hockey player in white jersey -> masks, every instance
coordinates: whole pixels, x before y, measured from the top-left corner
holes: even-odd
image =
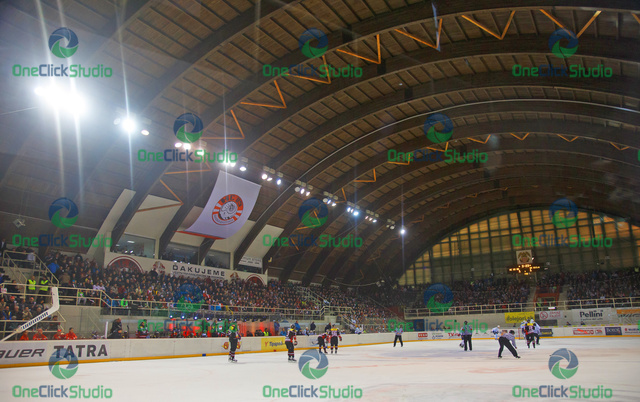
[[[501,332],[500,325],[498,325],[491,330],[491,331],[494,335],[495,336],[495,340],[498,340],[501,334]]]

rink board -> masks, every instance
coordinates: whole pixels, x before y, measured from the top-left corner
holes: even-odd
[[[220,355],[228,353],[228,339],[224,338],[166,339],[87,340],[63,341],[13,341],[0,344],[0,368],[47,365],[52,355],[70,351],[74,353],[80,363],[191,357]],[[640,332],[637,326],[585,326],[583,327],[555,327],[543,328],[543,331],[554,337],[585,337],[640,336]],[[286,350],[282,344],[283,337],[244,337],[241,341],[241,347],[237,353],[249,352],[264,353]],[[377,334],[343,335],[339,346],[373,345],[393,342],[395,335],[391,333],[375,333]],[[460,339],[460,334],[455,332],[428,331],[424,332],[407,332],[403,334],[403,341],[439,341]],[[296,349],[309,349],[317,346],[317,336],[298,336]],[[495,336],[487,330],[486,333],[473,333],[473,339],[491,339]]]

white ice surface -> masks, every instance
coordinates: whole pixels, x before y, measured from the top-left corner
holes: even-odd
[[[517,341],[522,359],[516,359],[505,349],[502,359],[497,359],[497,341],[474,339],[474,351],[465,352],[458,347],[458,341],[438,341],[406,342],[402,348],[391,344],[340,348],[337,355],[329,354],[329,369],[322,378],[311,380],[302,375],[297,364],[287,363],[286,352],[237,354],[238,364],[229,363],[226,356],[81,364],[75,376],[66,380],[57,380],[46,366],[0,370],[0,401],[34,400],[12,397],[12,386],[33,387],[48,384],[55,385],[93,387],[100,385],[113,389],[113,401],[246,401],[291,400],[295,398],[266,398],[262,396],[263,386],[288,387],[293,385],[345,387],[350,385],[363,390],[363,401],[511,401],[519,399],[537,400],[532,398],[516,398],[512,396],[512,386],[537,387],[542,385],[595,387],[602,385],[613,390],[613,401],[640,401],[640,338],[607,337],[603,338],[542,338],[538,349],[527,349],[524,341]],[[569,348],[579,359],[579,369],[573,377],[563,380],[555,378],[548,369],[549,356],[559,348]],[[297,358],[305,351],[296,351]]]

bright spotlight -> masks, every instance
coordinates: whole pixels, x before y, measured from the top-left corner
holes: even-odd
[[[125,132],[130,133],[134,132],[136,129],[136,122],[132,118],[128,117],[122,121],[122,127]]]
[[[239,169],[239,170],[244,172],[245,171],[248,169],[244,166],[241,166]]]
[[[182,147],[182,143],[181,142],[177,142],[174,144],[175,148],[179,148]]]
[[[86,100],[78,93],[72,89],[62,89],[55,86],[51,86],[47,87],[36,87],[34,90],[35,94],[40,97],[51,107],[57,111],[68,111],[75,115],[82,114],[86,109]],[[115,120],[113,124],[117,124]]]
[[[355,210],[353,214],[355,215],[353,216],[358,216],[359,214],[360,213],[356,210],[356,212]]]
[[[264,181],[265,180],[268,178],[268,175],[265,173],[263,173],[261,177]]]
[[[276,183],[278,186],[282,184],[282,180],[281,179],[277,179]]]
[[[400,231],[400,234],[403,235],[406,233],[405,227],[404,229],[403,227]]]
[[[141,134],[147,136],[150,134],[148,130],[144,129],[142,131],[141,129]]]
[[[310,191],[307,191],[306,194],[306,196],[309,196],[310,195]]]
[[[300,189],[300,193],[303,194],[304,194],[305,190],[302,186]]]
[[[187,143],[185,143],[184,142],[183,147],[185,150],[189,150],[191,148],[191,144]]]
[[[269,180],[269,182],[273,180],[273,178],[269,176],[267,179],[268,182]]]
[[[337,205],[335,201],[332,203],[333,208],[334,207]]]

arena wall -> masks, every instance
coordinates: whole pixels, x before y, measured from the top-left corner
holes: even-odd
[[[227,354],[229,349],[225,349],[226,338],[178,339],[139,339],[107,340],[93,339],[69,341],[13,341],[0,343],[0,368],[47,365],[53,353],[63,355],[68,351],[73,352],[80,363],[171,358],[201,357]],[[554,337],[579,337],[640,336],[640,329],[636,326],[544,327],[542,332]],[[284,354],[284,337],[246,337],[241,339],[241,347],[237,353],[253,352],[255,353],[280,351]],[[378,334],[344,335],[340,347],[386,343],[393,343],[394,333],[380,333]],[[461,338],[456,332],[433,331],[411,332],[403,334],[403,341],[457,341]],[[316,347],[316,336],[298,336],[297,351]],[[473,338],[488,341],[494,336],[488,333],[474,334]]]

